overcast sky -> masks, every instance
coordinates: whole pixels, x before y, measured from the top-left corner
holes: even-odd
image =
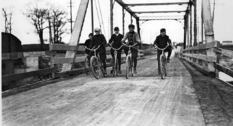
[[[16,36],[21,40],[23,45],[24,44],[39,43],[39,39],[34,30],[34,26],[30,22],[22,13],[25,12],[27,4],[31,3],[31,6],[34,6],[36,2],[42,7],[46,7],[52,4],[68,12],[69,14],[69,9],[68,4],[70,0],[2,0],[1,4],[5,9],[13,11],[13,24],[12,28],[13,28],[12,34]],[[216,0],[215,21],[214,27],[215,33],[215,39],[220,41],[227,40],[233,40],[233,17],[231,13],[233,12],[233,0]],[[141,27],[142,41],[145,43],[152,43],[161,28],[167,28],[167,33],[173,41],[178,42],[183,42],[183,21],[149,21],[147,22],[140,22]],[[100,25],[95,5],[99,6],[98,5],[98,1],[100,2],[101,11],[103,19],[103,26],[101,23],[101,28],[103,29],[103,33],[109,40],[110,33],[109,8],[109,0],[94,0],[97,3],[94,3],[95,19],[95,27],[100,27]],[[187,6],[184,5],[180,6],[167,6],[135,7],[130,8],[134,11],[138,11],[167,10],[185,10]],[[80,43],[83,43],[91,31],[91,24],[90,5],[89,7],[86,16],[82,34]],[[114,27],[117,26],[122,30],[122,8],[115,2],[114,9]],[[169,14],[140,14],[139,17],[152,16],[172,16],[183,17],[184,13],[171,13]],[[124,0],[125,3],[129,3],[152,2],[164,2],[165,0]],[[73,20],[75,20],[76,14],[79,6],[80,0],[73,0]],[[125,24],[125,29],[128,30],[127,27],[130,22],[130,15],[126,12]],[[67,43],[69,42],[70,36],[69,34],[64,36],[63,40]],[[185,2],[189,0],[166,0],[168,2],[180,2],[178,1]],[[48,29],[44,35],[46,40],[48,38]],[[70,28],[70,24],[67,24],[67,28]],[[200,8],[197,9],[199,9],[198,18],[200,14]],[[4,23],[0,23],[3,25],[0,27],[4,27]],[[1,18],[1,22],[3,22],[3,18]],[[134,19],[134,24],[136,23]],[[210,1],[213,3],[213,0]],[[197,22],[200,23],[200,21]]]

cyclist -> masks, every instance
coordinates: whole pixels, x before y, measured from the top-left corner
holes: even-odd
[[[84,46],[88,48],[93,48],[91,46],[92,36],[93,38],[93,33],[90,33],[88,37],[90,38],[86,40],[84,44]],[[90,50],[86,49],[85,50],[85,54],[87,54],[88,58],[89,62],[90,60],[91,55],[92,55]]]
[[[95,28],[95,34],[92,39],[91,43],[91,47],[97,48],[99,45],[100,47],[97,51],[98,54],[99,52],[101,62],[103,63],[104,71],[105,76],[107,74],[106,67],[107,67],[106,64],[106,51],[105,47],[107,46],[107,43],[105,38],[103,34],[101,34],[101,29],[99,28]]]
[[[109,41],[109,45],[110,43],[112,47],[116,49],[120,48],[122,45],[121,41],[123,37],[123,35],[119,33],[119,29],[120,28],[116,27],[114,29],[115,34],[112,35]],[[119,64],[118,68],[118,72],[119,74],[123,73],[121,71],[121,55],[122,49],[121,49],[117,51],[117,54],[118,66]],[[112,48],[110,51],[113,58],[113,59],[115,58],[114,55],[114,51]]]
[[[137,33],[134,31],[135,27],[133,24],[131,24],[127,27],[129,28],[129,32],[127,32],[122,40],[122,42],[126,43],[125,42],[127,38],[128,42],[125,44],[130,45],[132,45],[136,44],[137,45],[133,48],[131,48],[132,56],[133,65],[134,67],[133,66],[134,70],[134,74],[137,74],[137,69],[136,71],[137,65],[138,49],[138,45],[139,45],[141,41],[140,40],[138,33]],[[125,52],[127,56],[129,54],[127,54],[128,52],[128,48],[125,48]]]
[[[164,52],[168,52],[167,61],[168,62],[170,61],[170,57],[172,52],[171,40],[170,40],[169,36],[166,35],[166,30],[167,29],[163,28],[160,30],[160,35],[156,37],[156,41],[155,39],[154,44],[155,45],[159,48],[165,48],[167,45],[168,43],[169,45],[164,51]],[[157,54],[158,66],[159,67],[158,72],[160,75],[160,63],[159,58],[162,53],[162,52],[161,50],[157,50]]]

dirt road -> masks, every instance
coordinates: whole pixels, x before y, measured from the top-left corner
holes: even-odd
[[[115,78],[108,77],[97,80],[91,75],[90,76],[82,75],[72,79],[48,85],[12,96],[7,97],[3,99],[3,126],[30,126],[34,125],[36,126],[51,125],[72,126],[76,125],[85,126],[138,126],[205,126],[204,121],[196,95],[192,86],[192,80],[190,75],[186,69],[178,59],[172,59],[168,69],[168,76],[165,80],[161,80],[157,73],[156,59],[152,57],[145,57],[147,58],[138,62],[138,74],[133,78],[126,80],[124,76],[124,70],[122,76]]]

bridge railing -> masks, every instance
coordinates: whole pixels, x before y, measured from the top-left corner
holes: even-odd
[[[212,42],[210,43],[204,44],[188,48],[181,51],[181,57],[188,62],[193,65],[199,70],[208,75],[212,77],[218,77],[218,72],[220,71],[225,73],[233,77],[232,70],[229,68],[222,66],[219,62],[222,56],[220,55],[220,51],[218,50],[221,50],[221,52],[224,52],[224,55],[227,55],[232,58],[233,54],[231,51],[229,51],[222,49],[218,48],[220,47],[220,43],[216,42]]]
[[[16,53],[3,53],[2,56],[2,61],[12,61],[16,59],[24,58],[25,59],[29,55],[33,55],[33,56],[38,58],[40,56],[48,56],[50,59],[50,68],[41,69],[39,70],[27,71],[19,73],[11,74],[7,74],[2,76],[2,84],[4,85],[8,85],[10,81],[11,82],[16,82],[23,79],[38,76],[47,75],[49,74],[53,76],[50,78],[56,78],[65,76],[73,74],[78,74],[83,73],[84,69],[84,64],[85,56],[77,56],[75,59],[62,57],[60,56],[55,56],[58,54],[57,51],[72,51],[76,50],[77,47],[64,44],[51,44],[50,47],[50,51],[46,52],[30,52],[26,53],[22,52]],[[63,72],[60,71],[60,65],[64,64],[65,63],[78,63],[81,68],[73,68],[73,69],[69,71]],[[107,66],[111,66],[111,59],[112,59],[111,55],[107,55]],[[141,50],[139,50],[139,57],[142,58],[143,56],[143,51]],[[126,57],[125,55],[122,55],[122,62],[124,62]]]

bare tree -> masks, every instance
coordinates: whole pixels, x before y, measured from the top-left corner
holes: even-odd
[[[5,32],[7,33],[11,33],[12,31],[12,12],[7,13],[6,9],[4,8],[2,8],[3,14],[5,21]]]
[[[62,42],[62,35],[66,33],[67,32],[67,28],[66,30],[65,26],[67,22],[67,12],[64,11],[60,9],[52,8],[48,14],[49,15],[48,19],[50,34],[53,37],[50,37],[52,41],[53,40],[54,43],[58,43]],[[52,32],[53,29],[53,34]]]
[[[36,35],[37,33],[39,36],[41,46],[41,50],[43,50],[44,41],[44,37],[43,34],[45,29],[49,27],[47,26],[46,25],[47,19],[47,15],[49,10],[44,8],[38,8],[38,6],[34,7],[36,8],[29,8],[25,11],[27,12],[23,14],[27,15],[25,16],[30,19],[33,26],[34,24],[35,28]]]

